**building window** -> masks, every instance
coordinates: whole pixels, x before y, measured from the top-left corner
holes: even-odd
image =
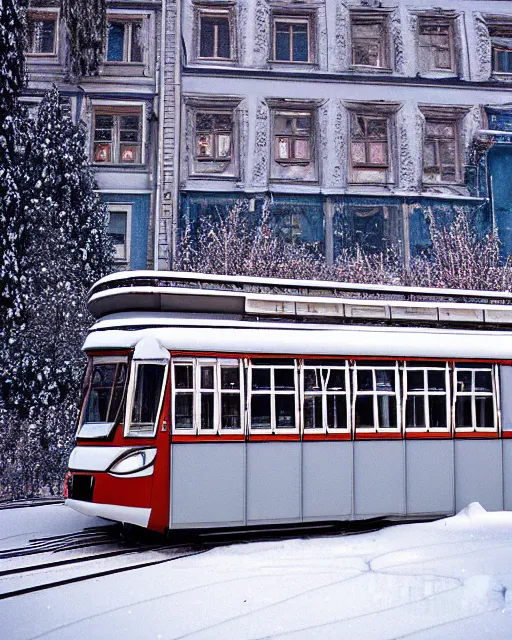
[[[196,112],[196,160],[203,161],[230,162],[232,154],[233,116],[232,112],[217,113],[207,112]]]
[[[273,22],[273,60],[280,62],[310,62],[312,58],[311,52],[310,35],[310,19],[307,17],[303,18],[299,17],[275,16]]]
[[[143,62],[143,20],[114,18],[113,16],[109,21],[108,29],[107,62],[116,62],[139,63]]]
[[[356,432],[374,433],[379,432],[400,432],[400,389],[398,363],[388,363],[384,362],[376,364],[361,362],[353,365],[354,413],[354,424]]]
[[[299,164],[308,164],[311,160],[312,134],[312,112],[276,112],[274,118],[275,152],[275,160],[280,163]]]
[[[458,124],[457,120],[438,120],[431,118],[426,118],[426,129],[423,158],[424,181],[429,182],[457,182],[460,178],[460,172],[458,154]]]
[[[388,168],[388,119],[384,117],[370,116],[353,113],[351,116],[351,161],[353,167]]]
[[[366,253],[382,253],[392,246],[398,246],[401,239],[401,230],[396,211],[396,207],[386,206],[356,206],[347,206],[343,222],[342,243],[343,248],[350,249],[357,247]]]
[[[448,363],[441,363],[437,365],[430,363],[416,363],[412,362],[404,364],[404,391],[405,413],[405,430],[413,432],[421,431],[450,432],[450,375]]]
[[[337,433],[350,432],[349,379],[349,372],[348,363],[344,361],[338,363],[334,361],[319,362],[306,360],[303,369],[303,416],[305,433],[332,432]]]
[[[124,263],[129,262],[130,256],[131,219],[132,209],[131,205],[117,205],[109,204],[109,219],[108,232],[113,241],[115,250],[115,260]]]
[[[190,433],[208,435],[223,433],[244,432],[244,379],[242,362],[236,359],[222,358],[196,358],[189,360],[175,360],[173,364],[173,433]]]
[[[198,20],[199,24],[198,28],[199,32],[199,58],[215,60],[229,60],[232,58],[231,13],[229,10],[200,10]]]
[[[251,362],[248,375],[250,395],[249,402],[250,430],[255,433],[291,433],[298,432],[299,425],[298,412],[298,399],[297,368],[294,360],[256,361]]]
[[[94,114],[93,162],[98,163],[129,164],[142,164],[142,108],[123,107],[125,108],[96,108]]]
[[[471,431],[476,432],[497,431],[497,418],[495,372],[493,365],[481,365],[477,363],[461,363],[455,365],[454,374],[454,405],[455,427],[456,431]]]
[[[498,73],[512,73],[512,23],[507,23],[503,24],[491,24],[489,27],[489,34],[491,39],[492,55],[492,71]]]
[[[455,71],[455,65],[454,47],[453,36],[453,22],[450,20],[442,20],[426,17],[419,20],[419,42],[420,64],[421,71],[425,72],[432,71]]]
[[[352,42],[351,51],[351,59],[352,65],[379,68],[386,68],[388,65],[388,37],[387,20],[385,15],[371,12],[366,13],[351,14],[351,38]]]
[[[56,13],[44,12],[35,12],[29,11],[27,19],[27,54],[55,55],[57,50],[57,22],[58,16]]]

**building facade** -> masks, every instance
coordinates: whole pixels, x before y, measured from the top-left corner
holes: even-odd
[[[184,227],[198,225],[205,216],[223,216],[237,201],[245,202],[245,214],[256,222],[265,210],[275,231],[292,242],[315,244],[330,260],[357,245],[370,252],[397,250],[405,262],[429,246],[429,225],[445,223],[463,209],[482,233],[497,228],[506,255],[512,253],[512,194],[508,172],[512,151],[512,4],[498,0],[443,0],[442,7],[424,0],[168,0],[109,0],[109,29],[102,74],[73,85],[66,82],[64,67],[66,48],[56,6],[47,0],[29,13],[36,34],[29,37],[30,88],[26,100],[34,100],[52,80],[69,96],[73,112],[89,124],[91,157],[96,167],[101,193],[111,210],[111,230],[117,239],[120,264],[133,268],[170,268]],[[56,20],[52,44],[48,23]]]
[[[27,45],[26,58],[29,80],[25,101],[32,108],[36,108],[44,93],[54,82],[68,101],[73,119],[77,121],[81,119],[87,124],[89,155],[95,169],[101,198],[107,203],[110,211],[110,230],[115,243],[118,268],[144,269],[153,262],[156,191],[158,120],[159,56],[161,25],[161,2],[154,0],[140,2],[121,0],[108,2],[108,35],[105,45],[104,63],[98,76],[82,78],[77,82],[70,81],[67,71],[68,46],[65,26],[61,18],[58,0],[31,1],[27,17]]]
[[[317,243],[331,260],[356,243],[369,252],[396,248],[406,261],[429,245],[429,226],[434,218],[442,224],[463,208],[482,232],[497,226],[507,254],[512,251],[510,181],[506,179],[509,140],[489,132],[510,121],[510,108],[500,106],[512,102],[512,5],[499,1],[444,0],[442,6],[422,0],[309,0],[290,2],[279,0],[204,1],[184,0],[182,6],[183,68],[179,180],[181,201],[180,225],[220,211],[240,198],[249,200],[249,212],[258,210],[265,201],[276,231],[291,240]],[[489,200],[495,195],[495,212]]]

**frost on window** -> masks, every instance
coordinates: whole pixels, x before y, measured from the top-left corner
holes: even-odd
[[[86,403],[83,423],[111,423],[115,421],[123,399],[126,380],[126,363],[98,363],[93,366],[89,391],[86,398]]]

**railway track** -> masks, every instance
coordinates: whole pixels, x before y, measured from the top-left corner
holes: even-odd
[[[151,543],[137,537],[123,538],[118,525],[89,528],[79,532],[33,539],[25,546],[0,550],[0,600],[12,598],[58,587],[170,562],[182,558],[203,553],[215,547],[239,543],[266,541],[308,535],[347,535],[378,530],[392,522],[353,523],[350,527],[328,524],[316,524],[298,529],[282,528],[259,528],[238,531],[230,530],[183,532],[172,541]]]

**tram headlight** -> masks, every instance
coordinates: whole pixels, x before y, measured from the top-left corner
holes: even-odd
[[[109,472],[117,474],[130,474],[144,469],[152,464],[156,456],[156,448],[152,448],[150,449],[143,449],[132,452],[122,458],[116,462],[110,467]]]

